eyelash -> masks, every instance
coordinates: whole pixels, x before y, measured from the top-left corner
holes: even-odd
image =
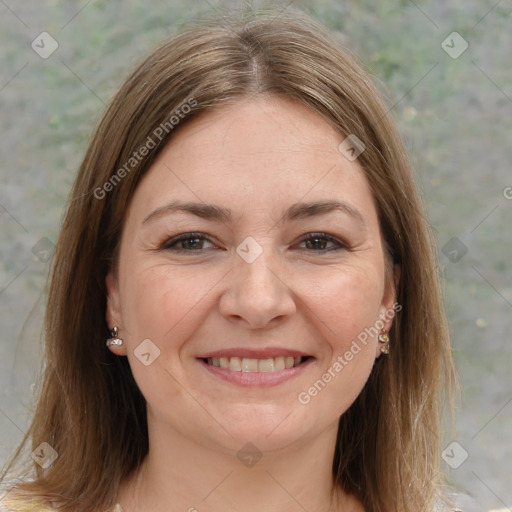
[[[208,249],[191,250],[180,248],[173,248],[173,246],[181,242],[193,239],[198,240],[205,240],[211,243],[213,243],[208,237],[201,233],[195,233],[184,233],[168,240],[163,243],[160,248],[162,250],[167,250],[175,252],[187,253],[196,252],[198,253]],[[313,233],[310,233],[302,237],[299,241],[299,244],[309,240],[324,239],[337,245],[337,248],[316,250],[311,250],[318,253],[325,253],[333,251],[345,250],[349,249],[348,245],[329,234],[321,232],[317,232]],[[301,249],[307,251],[309,249]]]

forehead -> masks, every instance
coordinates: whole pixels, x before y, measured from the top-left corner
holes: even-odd
[[[357,162],[346,159],[338,148],[344,137],[316,112],[295,100],[269,97],[241,101],[233,105],[206,111],[180,128],[162,151],[139,185],[132,202],[139,217],[171,200],[189,200],[228,205],[236,213],[260,208],[278,215],[283,207],[301,200],[307,201],[340,199],[348,201],[376,222],[376,214],[372,196],[364,174]]]

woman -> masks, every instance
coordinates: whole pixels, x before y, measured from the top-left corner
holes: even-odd
[[[189,28],[153,52],[127,80],[109,106],[91,142],[75,182],[56,252],[46,316],[46,367],[36,413],[26,439],[31,441],[34,476],[27,472],[9,492],[4,502],[15,510],[102,511],[237,510],[406,512],[444,510],[440,494],[440,405],[444,390],[451,390],[454,372],[436,265],[435,245],[404,149],[392,119],[365,71],[316,23],[299,13],[262,16]]]

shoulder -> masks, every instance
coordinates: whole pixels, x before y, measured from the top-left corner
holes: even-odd
[[[477,501],[467,494],[458,492],[452,492],[444,496],[438,496],[435,507],[433,512],[507,512],[511,509],[494,509],[490,510],[486,509],[483,511],[482,507],[477,502]]]
[[[54,509],[49,508],[39,501],[33,500],[13,500],[5,498],[6,499],[0,499],[0,512],[54,512]]]
[[[40,501],[36,500],[8,499],[7,497],[0,497],[0,512],[56,512],[55,508],[50,508]],[[120,504],[116,504],[104,512],[124,512]]]

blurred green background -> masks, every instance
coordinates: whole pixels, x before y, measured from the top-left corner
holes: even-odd
[[[456,469],[442,462],[452,484],[476,500],[466,510],[512,507],[510,480],[512,472],[512,346],[511,340],[512,286],[512,132],[512,64],[512,0],[478,0],[430,1],[391,0],[386,2],[321,0],[309,2],[276,2],[283,9],[290,5],[302,7],[337,32],[345,45],[358,54],[388,98],[389,105],[406,142],[438,241],[444,279],[445,296],[462,390],[458,403],[455,451],[447,458],[454,467],[468,453],[467,459]],[[246,2],[194,0],[156,1],[29,1],[1,0],[0,5],[0,110],[1,114],[0,223],[0,461],[4,461],[28,424],[31,405],[31,387],[39,360],[39,343],[49,251],[57,236],[65,202],[88,140],[105,106],[130,71],[152,48],[191,20],[241,8]],[[44,60],[30,47],[33,40],[45,30],[59,43],[56,51]],[[456,56],[466,43],[470,46],[460,56]],[[446,445],[455,440],[447,433]],[[270,3],[252,2],[256,7]]]

